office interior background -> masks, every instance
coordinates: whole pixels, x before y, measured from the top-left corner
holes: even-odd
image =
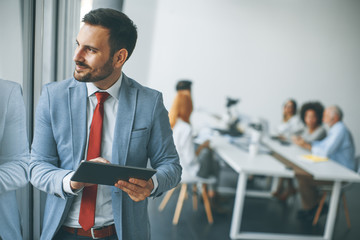
[[[360,154],[360,93],[360,27],[360,1],[355,0],[195,0],[55,0],[0,0],[0,78],[17,82],[22,85],[25,103],[27,108],[28,136],[31,143],[34,112],[43,84],[54,81],[59,81],[71,77],[74,67],[72,58],[75,47],[75,39],[79,29],[81,17],[92,8],[103,7],[110,7],[121,10],[129,16],[138,27],[138,43],[132,56],[124,66],[124,73],[142,84],[163,92],[165,106],[169,109],[175,94],[174,86],[179,79],[189,79],[193,81],[193,96],[195,112],[221,115],[225,112],[226,97],[241,98],[238,108],[239,112],[257,118],[264,118],[268,120],[271,128],[281,121],[282,106],[287,98],[294,98],[300,104],[313,100],[318,100],[326,106],[333,104],[339,105],[344,111],[344,121],[352,133],[356,148],[356,155]],[[23,219],[24,239],[38,239],[40,235],[42,210],[45,198],[43,194],[29,186],[18,191],[20,209]]]

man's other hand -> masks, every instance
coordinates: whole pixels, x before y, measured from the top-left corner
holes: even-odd
[[[130,178],[128,182],[120,180],[116,183],[115,182],[115,187],[117,187],[127,193],[132,200],[136,202],[142,201],[146,199],[151,193],[154,187],[154,186],[153,182],[151,178],[147,181],[133,178]]]

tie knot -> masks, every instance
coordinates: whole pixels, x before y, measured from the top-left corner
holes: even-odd
[[[109,93],[105,92],[96,92],[95,94],[97,98],[98,104],[101,104],[105,102],[109,95]]]

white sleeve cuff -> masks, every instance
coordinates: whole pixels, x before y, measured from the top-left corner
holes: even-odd
[[[153,175],[152,178],[153,183],[154,187],[151,193],[151,195],[155,193],[154,192],[157,190],[158,186],[158,183],[156,175]]]
[[[72,195],[76,195],[84,188],[79,189],[75,191],[72,190],[70,185],[71,179],[71,178],[74,174],[75,172],[73,171],[66,175],[63,179],[63,188],[64,192],[65,192]]]

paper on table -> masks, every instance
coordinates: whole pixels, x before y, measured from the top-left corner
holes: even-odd
[[[315,163],[328,161],[328,158],[327,157],[323,157],[310,154],[306,155],[301,155],[300,158],[301,160],[305,160],[306,161]]]

